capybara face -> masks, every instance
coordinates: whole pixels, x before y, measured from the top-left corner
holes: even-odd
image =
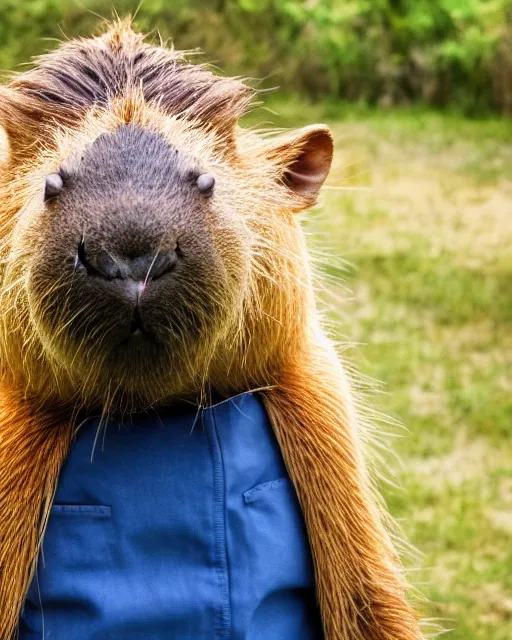
[[[238,178],[229,166],[204,149],[204,136],[198,146],[183,127],[171,126],[172,133],[135,123],[106,122],[100,118],[91,136],[88,126],[77,135],[58,139],[55,150],[39,159],[39,166],[25,177],[34,193],[20,213],[11,248],[12,270],[23,273],[23,295],[18,297],[17,305],[27,304],[27,316],[47,357],[87,384],[108,388],[112,380],[121,392],[133,394],[150,386],[164,397],[163,388],[174,389],[189,385],[200,361],[204,372],[214,357],[215,345],[236,333],[248,291],[251,261],[255,239],[243,199],[234,197]]]
[[[247,88],[177,59],[175,53],[144,44],[138,35],[118,25],[118,31],[48,55],[41,67],[22,75],[0,99],[0,117],[9,137],[10,155],[5,167],[4,200],[10,199],[4,211],[1,342],[3,366],[40,393],[101,403],[142,405],[211,389],[228,392],[272,382],[272,360],[298,340],[309,298],[310,284],[302,236],[292,214],[313,203],[330,164],[332,142],[325,128],[313,128],[288,139],[270,142],[236,127]],[[117,68],[109,92],[100,73],[107,63]],[[133,82],[135,59],[140,66],[139,82]],[[25,128],[16,134],[16,116]],[[161,77],[161,96],[154,75]]]
[[[26,234],[33,244],[28,264],[27,292],[33,321],[55,356],[66,362],[75,357],[75,365],[85,373],[88,367],[100,366],[107,376],[127,382],[157,373],[162,378],[180,362],[201,350],[222,327],[227,329],[235,310],[240,309],[249,270],[250,236],[234,203],[222,201],[223,171],[203,158],[196,157],[185,147],[174,147],[161,135],[139,125],[123,124],[111,132],[101,134],[79,154],[64,160],[57,173],[49,175],[41,186],[40,210],[30,221]]]

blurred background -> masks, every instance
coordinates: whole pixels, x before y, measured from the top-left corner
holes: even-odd
[[[141,3],[117,0],[113,6],[120,16],[137,11],[136,26],[174,40],[176,48],[204,50],[196,60],[212,62],[226,73],[254,77],[257,89],[277,88],[246,120],[247,125],[295,127],[322,120],[331,126],[336,139],[336,157],[320,206],[304,216],[303,222],[320,269],[333,333],[350,344],[344,353],[374,388],[369,401],[384,432],[395,433],[384,438],[400,458],[384,464],[394,468],[397,485],[382,483],[385,500],[409,539],[423,554],[410,561],[411,579],[429,600],[424,607],[426,617],[440,620],[452,640],[512,640],[512,0],[145,0]],[[0,68],[9,71],[64,39],[99,32],[102,17],[111,18],[110,3],[61,0],[0,0]]]

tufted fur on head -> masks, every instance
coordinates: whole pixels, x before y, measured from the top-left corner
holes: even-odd
[[[0,270],[0,581],[0,639],[11,640],[33,571],[61,465],[72,441],[75,415],[82,408],[100,407],[105,414],[191,398],[202,404],[214,393],[224,396],[260,388],[303,508],[314,559],[319,601],[327,640],[418,640],[421,636],[414,613],[407,602],[399,562],[377,511],[360,448],[357,422],[343,369],[320,329],[304,238],[294,214],[313,205],[330,166],[334,144],[327,128],[320,124],[278,137],[264,137],[238,127],[255,94],[241,80],[216,76],[203,66],[190,64],[183,53],[147,43],[126,21],[118,21],[102,37],[72,41],[37,60],[35,66],[0,90],[0,120],[8,141],[0,178],[1,265]],[[149,270],[143,283],[137,282],[137,306],[149,338],[134,339],[130,331],[133,302],[121,277],[101,278],[93,267],[108,256],[121,271],[147,251],[155,255],[180,251],[174,272],[158,279]],[[199,174],[213,174],[216,184],[206,198],[196,187]],[[58,173],[64,186],[45,198],[45,179]]]

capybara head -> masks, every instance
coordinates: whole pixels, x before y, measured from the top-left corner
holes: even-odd
[[[294,214],[313,205],[331,164],[332,142],[328,129],[320,125],[276,137],[242,129],[238,123],[255,95],[241,80],[216,76],[203,66],[190,64],[180,52],[149,44],[125,22],[118,22],[99,38],[73,41],[38,59],[33,69],[17,76],[0,91],[0,121],[6,134],[0,196],[2,210],[1,325],[1,364],[4,374],[21,380],[29,392],[47,398],[104,404],[127,403],[138,406],[214,389],[224,394],[273,383],[282,358],[297,348],[306,332],[314,330],[314,305],[303,238]]]

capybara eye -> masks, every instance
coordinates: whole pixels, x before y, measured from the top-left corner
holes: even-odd
[[[63,180],[60,174],[54,173],[47,176],[45,183],[45,188],[44,197],[45,201],[55,197],[59,195],[63,188]]]
[[[196,182],[199,192],[205,196],[212,196],[215,183],[215,177],[211,174],[206,173],[199,175]]]

